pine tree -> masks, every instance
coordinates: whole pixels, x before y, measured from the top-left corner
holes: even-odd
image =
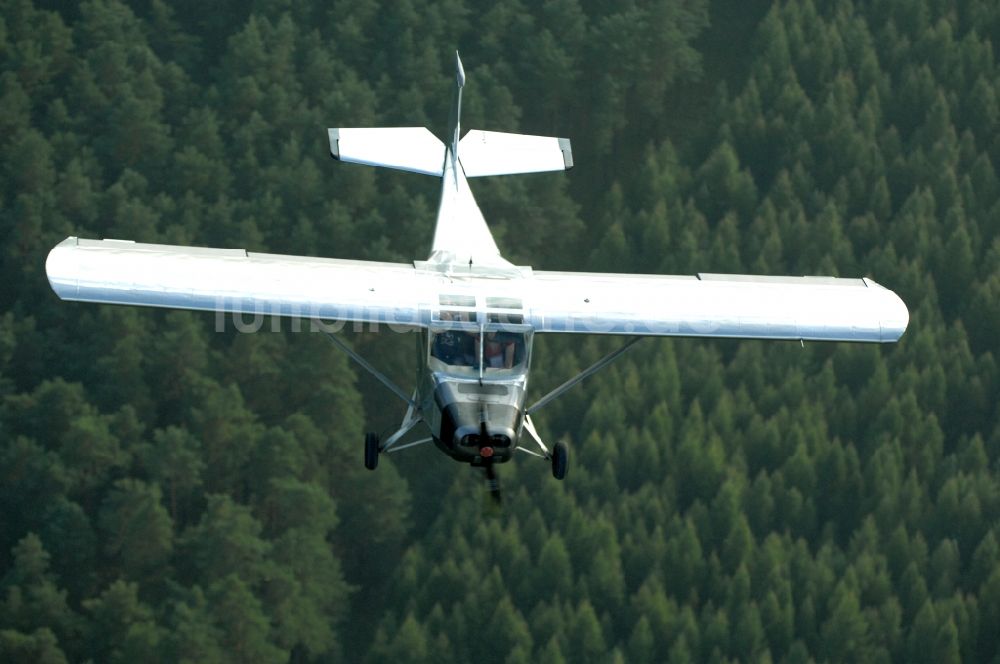
[[[138,480],[124,479],[116,482],[104,501],[99,516],[99,521],[104,541],[105,550],[125,577],[137,581],[157,580],[169,561],[173,548],[173,524],[161,501],[161,493],[157,485],[148,485]]]
[[[12,630],[0,630],[0,652],[4,653],[6,660],[12,664],[64,664],[68,661],[65,655],[59,647],[54,634],[48,628],[41,628],[28,635]]]
[[[271,640],[271,631],[267,616],[262,609],[261,604],[245,583],[235,573],[220,577],[209,586],[208,596],[214,623],[218,629],[226,661],[237,663],[252,662],[283,662],[288,660],[289,652],[275,645]]]
[[[58,588],[50,570],[50,557],[37,536],[30,532],[12,549],[13,563],[0,581],[3,592],[0,608],[0,623],[11,632],[5,639],[9,638],[17,649],[38,649],[43,653],[50,650],[59,651],[59,644],[75,646],[79,638],[80,621],[67,602],[66,592]]]
[[[87,647],[88,654],[96,660],[114,662],[155,661],[163,631],[156,623],[151,609],[138,598],[138,586],[118,579],[104,590],[99,597],[83,601],[83,605],[91,619],[88,624]]]

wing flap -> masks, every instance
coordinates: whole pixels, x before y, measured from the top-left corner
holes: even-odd
[[[429,321],[429,304],[436,295],[438,276],[416,271],[412,265],[263,254],[236,250],[196,248],[126,242],[110,240],[98,241],[69,237],[50,251],[45,267],[52,288],[59,297],[66,300],[349,321],[422,326]]]
[[[908,312],[900,297],[869,279],[840,279],[825,277],[753,277],[746,275],[718,275],[674,276],[564,273],[535,271],[530,297],[532,321],[535,331],[647,335],[888,342],[898,341],[908,323]]]

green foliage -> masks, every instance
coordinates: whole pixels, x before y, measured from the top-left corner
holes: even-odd
[[[4,653],[6,659],[13,664],[63,664],[67,661],[65,655],[58,646],[55,635],[46,628],[40,628],[28,636],[14,630],[0,630],[0,652]]]
[[[507,2],[164,3],[94,0],[53,12],[52,3],[12,0],[0,12],[0,574],[0,659],[13,662],[214,661],[994,661],[1000,654],[1000,481],[1000,370],[1000,203],[996,2],[909,2]],[[269,319],[259,334],[215,333],[212,316],[64,304],[52,296],[43,272],[47,250],[69,234],[403,262],[422,257],[432,232],[436,186],[425,178],[329,164],[324,126],[421,125],[442,131],[456,46],[467,66],[464,126],[572,137],[577,166],[572,174],[488,180],[473,186],[505,256],[547,269],[688,273],[713,271],[870,276],[901,294],[912,312],[908,333],[895,347],[651,340],[549,407],[537,422],[545,438],[571,441],[574,467],[564,484],[526,461],[504,467],[505,510],[484,519],[481,480],[428,449],[412,450],[368,473],[359,463],[362,431],[392,427],[400,415],[318,335]],[[540,394],[610,350],[613,340],[544,338],[536,346],[532,393]],[[356,334],[354,341],[398,378],[409,374],[412,338]]]
[[[0,616],[6,628],[12,628],[8,638],[17,643],[15,649],[39,650],[46,651],[58,648],[53,641],[53,635],[64,643],[75,640],[78,636],[79,620],[69,605],[65,591],[59,589],[50,570],[50,557],[37,536],[30,533],[17,543],[12,552],[13,561],[0,582],[3,592]]]
[[[124,479],[116,482],[104,501],[99,513],[98,521],[105,546],[105,553],[112,559],[125,577],[137,580],[161,575],[170,558],[173,545],[173,523],[163,504],[161,493],[157,485],[148,485],[138,480]]]

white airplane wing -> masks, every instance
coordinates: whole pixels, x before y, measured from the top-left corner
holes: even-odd
[[[869,279],[845,279],[825,277],[768,277],[708,274],[674,276],[552,272],[515,268],[511,274],[474,270],[467,274],[400,264],[254,253],[239,249],[214,249],[136,243],[118,240],[88,240],[70,237],[52,249],[45,264],[50,284],[59,297],[67,300],[418,326],[429,326],[443,307],[460,307],[476,320],[476,311],[484,312],[483,322],[528,323],[539,332],[895,342],[908,324],[908,311],[898,296]]]
[[[148,244],[116,240],[89,240],[69,237],[51,250],[45,266],[52,289],[64,300],[326,319],[420,326],[428,314],[427,299],[436,297],[439,274],[417,272],[412,265],[254,253],[239,249],[215,249]]]
[[[526,298],[531,322],[536,331],[646,335],[884,342],[896,342],[905,330],[909,317],[905,304],[896,294],[871,280],[824,277],[766,277],[742,275],[700,274],[696,276],[673,276],[573,273],[534,271],[530,296]]]

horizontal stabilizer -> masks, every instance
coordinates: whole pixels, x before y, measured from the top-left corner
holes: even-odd
[[[475,177],[568,170],[573,167],[572,153],[569,139],[478,130],[470,130],[459,142],[459,157],[466,177]]]
[[[445,155],[445,145],[425,127],[394,127],[390,128],[329,128],[330,154],[336,159],[347,162],[386,167],[429,175],[442,176]]]

